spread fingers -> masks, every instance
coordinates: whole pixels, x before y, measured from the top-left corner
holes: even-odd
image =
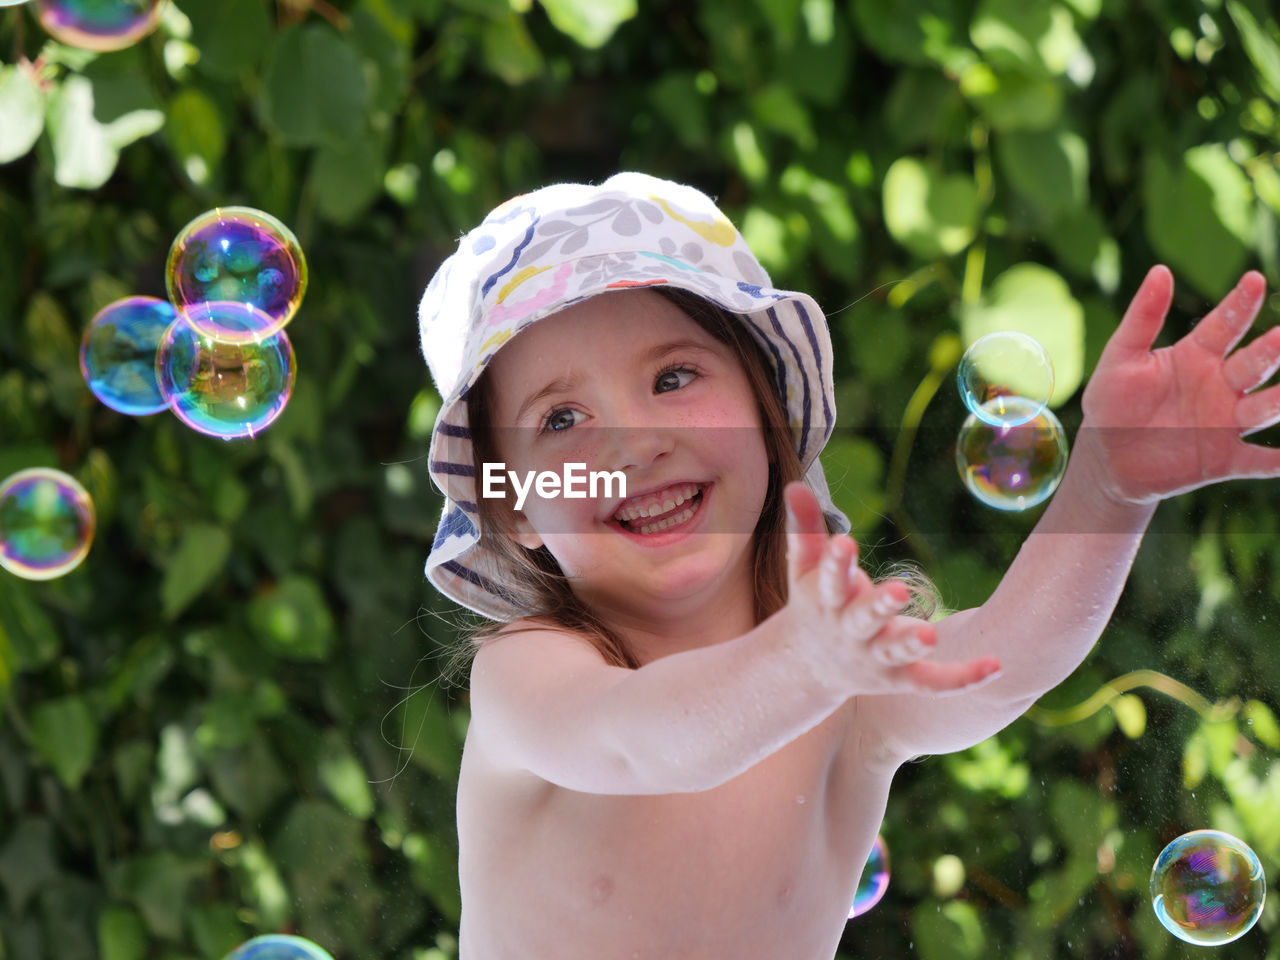
[[[919,660],[932,651],[937,642],[936,631],[933,626],[915,618],[896,616],[869,642],[869,654],[881,664],[893,667],[902,666]]]

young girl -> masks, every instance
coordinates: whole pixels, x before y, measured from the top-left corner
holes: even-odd
[[[432,280],[421,305],[422,348],[444,402],[432,437],[429,472],[447,500],[426,573],[441,592],[496,622],[474,637],[468,730],[458,791],[462,960],[659,958],[831,960],[899,765],[915,756],[962,750],[998,732],[1081,663],[1108,620],[1158,500],[1227,477],[1280,475],[1280,453],[1239,439],[1280,419],[1275,388],[1252,393],[1280,364],[1280,334],[1273,330],[1223,361],[1257,315],[1265,285],[1254,272],[1176,346],[1151,352],[1173,292],[1169,271],[1153,268],[1109,343],[1083,396],[1085,419],[1059,491],[988,602],[929,624],[928,582],[892,577],[875,584],[859,567],[847,520],[831,501],[818,456],[834,425],[831,346],[824,315],[808,295],[775,289],[737,231],[707,197],[692,188],[628,172],[597,186],[560,184],[509,200],[466,237]],[[583,475],[613,473],[627,484],[571,497],[570,463]]]

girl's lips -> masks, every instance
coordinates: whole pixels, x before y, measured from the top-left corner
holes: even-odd
[[[645,547],[662,547],[680,541],[698,530],[702,523],[714,487],[714,483],[707,483],[702,489],[697,509],[693,516],[679,526],[653,534],[643,534],[627,529],[616,518],[610,518],[607,525],[633,542]]]

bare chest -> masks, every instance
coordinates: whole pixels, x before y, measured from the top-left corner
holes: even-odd
[[[850,775],[844,749],[847,716],[841,711],[734,779],[706,792],[653,796],[605,796],[567,790],[529,776],[495,770],[468,739],[458,791],[459,866],[463,903],[461,960],[501,960],[506,957],[678,958],[788,955],[800,960],[830,960],[840,936],[856,882],[882,817],[889,778]]]

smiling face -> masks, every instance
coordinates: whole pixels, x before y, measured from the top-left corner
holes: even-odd
[[[611,517],[619,505],[619,496],[589,498],[539,497],[533,488],[515,518],[519,542],[532,550],[544,544],[574,583],[574,591],[603,617],[637,627],[678,620],[692,628],[689,618],[743,610],[750,629],[752,536],[768,490],[769,462],[757,400],[735,349],[713,337],[669,300],[649,290],[604,293],[536,322],[504,345],[489,364],[493,387],[493,434],[497,455],[520,477],[547,472],[564,477],[566,463],[584,463],[579,476],[597,471],[622,471],[629,496],[683,480],[707,486],[688,535],[647,542],[623,531]],[[526,402],[558,379],[554,392]]]

